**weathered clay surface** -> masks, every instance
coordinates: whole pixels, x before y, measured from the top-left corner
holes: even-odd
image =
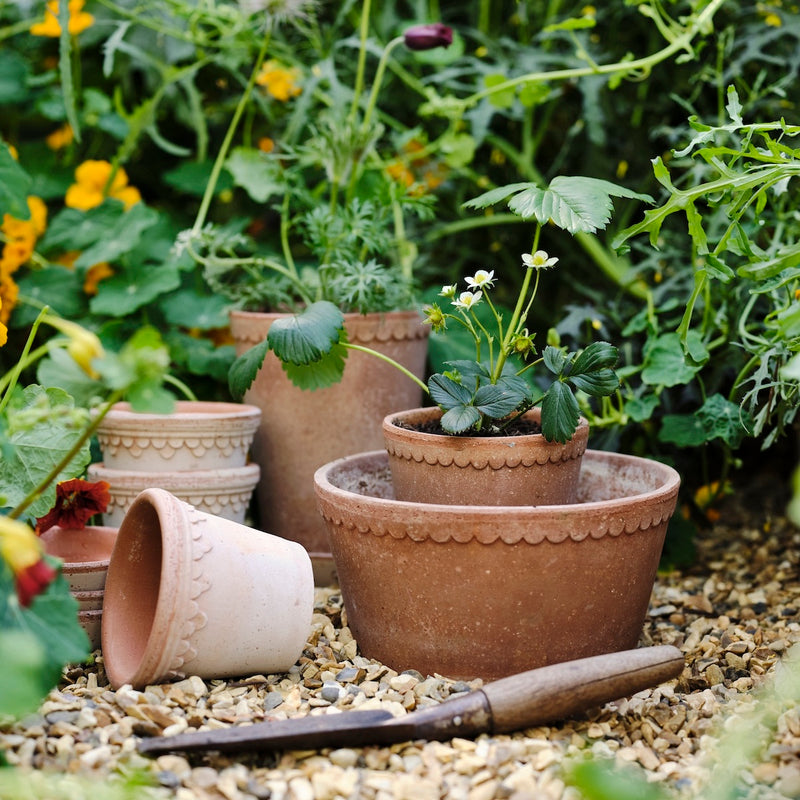
[[[376,451],[340,460],[319,470],[315,478],[320,509],[327,523],[349,621],[364,654],[400,670],[408,669],[463,678],[494,678],[548,664],[633,647],[639,638],[669,519],[675,507],[680,477],[669,466],[636,457],[587,451],[576,504],[531,507],[462,506],[395,501],[385,453]]]

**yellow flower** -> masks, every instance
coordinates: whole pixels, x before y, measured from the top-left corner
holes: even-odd
[[[7,342],[7,327],[0,321],[0,347],[4,346]],[[0,315],[2,312],[2,297],[0,297]]]
[[[46,230],[47,220],[47,207],[40,198],[33,196],[28,196],[28,205],[30,212],[30,220],[19,220],[6,213],[0,225],[0,234],[5,243],[0,254],[0,266],[6,274],[11,274],[30,259],[33,253],[36,241]]]
[[[72,143],[74,136],[73,131],[69,123],[65,123],[64,125],[50,133],[45,139],[47,146],[51,149],[56,151],[62,149]]]
[[[32,35],[56,38],[61,35],[61,28],[58,20],[59,0],[48,0],[44,20],[31,26],[29,31]],[[68,0],[69,19],[68,32],[73,35],[77,35],[92,25],[94,21],[93,15],[83,11],[85,0]]]
[[[11,276],[3,267],[2,262],[0,262],[0,322],[5,326],[17,301],[19,288]]]
[[[288,68],[281,66],[276,60],[270,60],[263,65],[259,74],[256,79],[257,84],[264,87],[271,96],[280,101],[285,102],[291,98],[297,96],[302,92],[302,88],[296,85],[301,73],[297,68]]]
[[[128,176],[123,168],[117,168],[110,185],[108,184],[113,168],[109,162],[101,160],[87,160],[75,169],[75,183],[68,188],[65,197],[65,204],[69,207],[83,210],[87,210],[100,205],[107,196],[117,199],[124,203],[126,210],[141,200],[141,195],[135,187],[128,186]]]
[[[58,23],[58,0],[48,0],[43,22],[37,22],[31,25],[30,31],[35,36],[49,36],[56,39],[61,35],[61,27]],[[69,9],[69,24],[66,29],[74,36],[78,36],[79,32],[84,31],[94,23],[94,17],[83,10],[85,0],[69,0],[67,5]]]
[[[275,145],[274,140],[269,137],[261,137],[258,141],[257,145],[259,150],[266,153],[270,153],[274,151]]]
[[[73,359],[89,376],[94,378],[98,377],[98,373],[92,368],[91,363],[93,359],[104,355],[104,350],[99,339],[94,333],[71,321],[45,314],[44,321],[68,337],[70,341],[67,346],[67,351]]]
[[[0,516],[0,553],[12,570],[16,573],[34,564],[41,558],[42,552],[41,544],[32,529],[21,521],[4,516]]]

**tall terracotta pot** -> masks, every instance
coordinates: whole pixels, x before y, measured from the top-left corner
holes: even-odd
[[[388,413],[421,404],[422,389],[396,369],[370,355],[352,351],[348,355],[343,380],[337,385],[312,392],[299,390],[287,378],[278,359],[270,351],[253,385],[244,396],[244,401],[263,410],[253,446],[253,457],[262,469],[256,492],[260,528],[301,543],[310,553],[318,585],[333,580],[333,565],[326,529],[315,506],[313,477],[316,469],[333,459],[382,446],[381,422]],[[375,349],[397,361],[419,377],[424,377],[429,329],[416,311],[361,315],[345,314],[345,325],[350,342]],[[263,341],[272,323],[286,314],[234,311],[229,318],[238,354]]]
[[[438,408],[418,408],[388,415],[383,422],[384,441],[389,457],[395,497],[404,501],[467,505],[548,505],[575,502],[583,454],[587,447],[589,428],[587,421],[582,418],[573,437],[567,443],[549,442],[540,434],[505,436],[466,436],[429,433],[416,428],[441,419],[442,411]],[[538,423],[541,415],[540,408],[533,408],[523,418]]]
[[[394,500],[386,452],[379,451],[348,457],[322,467],[315,476],[319,507],[327,524],[349,624],[364,656],[376,659],[397,670],[415,669],[424,674],[438,673],[451,677],[492,679],[550,664],[636,647],[642,630],[669,519],[675,508],[680,480],[676,470],[657,462],[625,455],[586,451],[576,503],[549,507],[428,504]]]
[[[128,683],[136,688],[189,675],[211,678],[285,672],[299,657],[310,633],[314,591],[309,555],[298,544],[198,510],[162,489],[147,489],[137,497],[121,524],[108,569],[103,607],[102,648],[107,675],[114,688]]]

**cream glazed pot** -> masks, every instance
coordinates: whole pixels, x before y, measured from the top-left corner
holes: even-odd
[[[102,650],[109,680],[115,688],[127,683],[137,688],[190,675],[211,678],[285,672],[297,661],[310,634],[314,594],[313,575],[309,556],[300,545],[195,509],[162,489],[148,489],[137,497],[121,524],[108,569],[103,607]]]

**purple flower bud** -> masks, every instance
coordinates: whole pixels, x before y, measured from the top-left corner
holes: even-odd
[[[453,36],[452,28],[441,23],[415,25],[409,28],[404,33],[404,38],[405,44],[409,49],[419,51],[432,49],[438,47],[447,47],[452,44]]]

